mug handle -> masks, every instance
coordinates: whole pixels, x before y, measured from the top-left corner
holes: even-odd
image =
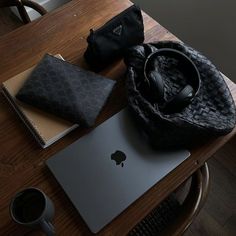
[[[40,226],[45,234],[48,236],[54,236],[55,234],[55,230],[53,225],[49,222],[44,219],[40,222]]]

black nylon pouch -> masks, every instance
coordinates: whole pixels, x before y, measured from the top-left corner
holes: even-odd
[[[103,26],[95,31],[91,29],[90,34],[87,39],[88,45],[87,49],[84,55],[84,57],[88,63],[94,71],[99,71],[105,68],[105,67],[116,59],[123,56],[127,48],[142,43],[144,40],[144,29],[143,20],[140,8],[135,5],[133,5],[122,12],[103,25]]]

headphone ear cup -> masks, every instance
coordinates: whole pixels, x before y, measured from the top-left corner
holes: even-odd
[[[194,96],[194,90],[192,86],[188,85],[186,85],[183,89],[166,104],[165,109],[166,110],[169,112],[174,112],[178,111],[183,108],[190,104]]]
[[[152,100],[155,102],[160,101],[164,96],[164,82],[160,74],[156,71],[151,71],[149,74],[148,78],[149,84]]]

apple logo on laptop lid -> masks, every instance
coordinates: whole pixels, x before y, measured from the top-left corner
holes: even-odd
[[[116,165],[121,165],[123,168],[124,164],[123,162],[126,160],[126,156],[124,152],[118,150],[112,154],[111,155],[111,160],[114,160],[116,163]]]

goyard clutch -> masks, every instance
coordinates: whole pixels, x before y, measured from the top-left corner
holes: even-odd
[[[17,94],[16,98],[24,102],[56,115],[72,122],[81,124],[87,126],[92,126],[110,94],[116,82],[112,80],[81,68],[47,54],[46,54],[33,71],[31,75]]]

